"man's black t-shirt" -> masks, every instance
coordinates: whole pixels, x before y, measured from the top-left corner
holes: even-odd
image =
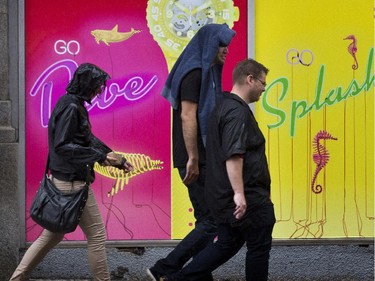
[[[265,151],[265,139],[248,105],[237,95],[225,93],[223,101],[218,105],[215,108],[209,122],[207,141],[207,167],[205,196],[210,209],[216,220],[220,223],[225,223],[240,224],[246,221],[255,225],[259,223],[270,224],[274,223],[274,216],[272,210],[268,207],[273,205],[270,199],[270,176]],[[243,155],[243,173],[244,189],[247,205],[247,212],[241,221],[238,221],[233,214],[235,210],[235,204],[233,200],[234,193],[226,169],[226,160],[236,154]]]
[[[183,136],[181,114],[181,104],[178,110],[173,110],[173,155],[174,167],[185,167],[188,161],[188,157]],[[193,70],[186,75],[183,79],[180,86],[180,101],[190,101],[198,104],[200,95],[201,83],[202,70],[199,68]],[[199,163],[201,165],[205,163],[205,150],[202,139],[200,135],[199,124],[198,125],[198,138],[197,136],[198,143]]]

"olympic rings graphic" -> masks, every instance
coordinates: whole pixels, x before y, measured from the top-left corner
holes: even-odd
[[[293,48],[292,48],[290,49],[289,49],[286,55],[286,59],[288,63],[294,65],[299,63],[305,66],[309,66],[313,63],[314,57],[313,52],[310,50],[303,50],[300,52],[297,50]],[[303,55],[307,53],[307,55]]]

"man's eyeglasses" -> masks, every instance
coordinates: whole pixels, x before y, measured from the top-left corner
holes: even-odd
[[[263,81],[257,77],[254,76],[250,74],[248,75],[251,76],[257,80],[265,87],[267,86],[267,83],[264,81]]]
[[[265,87],[267,86],[267,83],[264,81],[263,81],[260,79],[254,76],[252,77],[255,78],[257,80]]]

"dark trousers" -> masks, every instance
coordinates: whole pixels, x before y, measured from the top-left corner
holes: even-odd
[[[161,275],[165,275],[173,273],[180,270],[190,258],[194,257],[197,253],[211,243],[217,234],[217,227],[207,208],[207,204],[205,202],[204,193],[205,171],[205,166],[200,167],[200,174],[197,181],[187,186],[190,200],[194,209],[194,216],[196,220],[195,227],[166,257],[157,261],[151,269],[158,272]],[[210,272],[209,272],[199,280],[208,281],[213,280]],[[186,168],[178,168],[181,179],[185,178]]]
[[[229,224],[218,224],[218,240],[208,246],[197,255],[194,258],[188,265],[178,272],[167,276],[169,280],[189,281],[198,280],[203,280],[202,277],[213,271],[236,254],[246,242],[247,249],[246,258],[246,281],[263,281],[268,279],[269,254],[271,249],[273,225],[251,226],[245,226],[233,227]]]

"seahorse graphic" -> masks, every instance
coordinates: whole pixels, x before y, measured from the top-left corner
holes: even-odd
[[[354,59],[354,64],[352,65],[352,69],[354,70],[358,69],[358,63],[356,58],[357,46],[357,40],[355,36],[353,35],[348,35],[347,37],[342,40],[352,40],[352,41],[348,46],[347,48],[349,53],[351,54]]]
[[[106,166],[102,166],[97,163],[96,162],[94,166],[94,170],[100,174],[108,178],[116,179],[116,184],[111,189],[108,193],[108,197],[113,196],[118,193],[119,187],[122,191],[125,184],[128,184],[130,178],[148,171],[155,170],[159,170],[163,169],[162,165],[164,161],[158,160],[152,160],[150,157],[142,154],[115,152],[123,155],[133,166],[134,170],[128,173],[126,173],[122,170],[112,167]]]
[[[312,180],[311,184],[311,188],[314,193],[318,194],[322,192],[322,186],[319,184],[315,186],[315,182],[319,173],[327,164],[329,160],[330,155],[326,148],[320,142],[320,140],[325,140],[329,139],[332,140],[337,140],[337,138],[332,137],[329,133],[323,130],[322,130],[318,132],[314,138],[313,143],[314,152],[313,156],[313,160],[317,166],[316,167]]]

